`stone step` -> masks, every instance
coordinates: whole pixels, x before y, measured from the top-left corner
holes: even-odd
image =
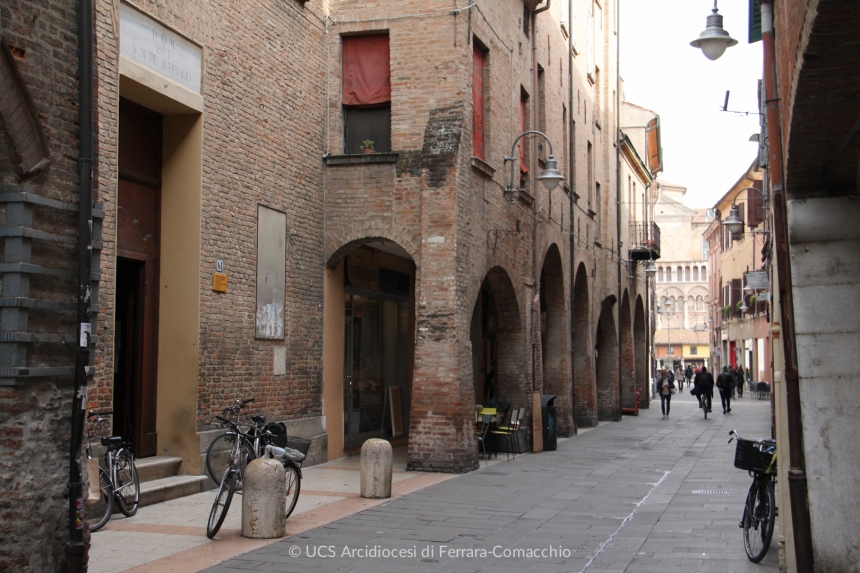
[[[206,476],[199,476],[182,475],[161,478],[140,483],[140,506],[145,506],[198,493],[202,491],[202,487],[207,478]]]
[[[164,456],[153,456],[140,459],[135,459],[135,466],[141,483],[177,475],[178,470],[183,458],[178,457]]]

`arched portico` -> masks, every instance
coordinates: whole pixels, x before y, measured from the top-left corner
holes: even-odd
[[[590,310],[591,306],[588,284],[588,272],[583,262],[577,268],[574,288],[573,329],[573,372],[574,414],[577,426],[588,427],[596,426],[598,421],[597,410],[597,395],[595,385],[593,366],[593,349],[591,341]]]
[[[648,357],[647,332],[643,299],[637,295],[634,314],[633,335],[635,362],[635,385],[640,391],[639,408],[649,408],[650,396],[648,377]]]
[[[619,353],[614,317],[612,309],[615,297],[609,297],[603,302],[596,332],[594,350],[596,365],[597,412],[599,421],[616,421],[620,419],[619,371],[618,361]]]
[[[564,290],[563,269],[560,251],[554,243],[547,252],[541,274],[540,291],[540,318],[541,350],[543,381],[543,394],[556,394],[555,404],[557,408],[557,431],[560,436],[569,436],[573,425],[572,397],[569,369],[568,335],[566,325],[566,310]]]
[[[634,408],[637,402],[636,395],[636,383],[635,376],[636,372],[633,333],[633,322],[628,293],[625,289],[623,294],[620,309],[620,376],[621,408]]]
[[[415,264],[410,254],[397,243],[373,237],[366,237],[338,248],[326,268],[324,283],[324,335],[323,410],[327,420],[328,454],[330,459],[346,455],[358,448],[367,438],[406,439],[411,414],[415,329]]]

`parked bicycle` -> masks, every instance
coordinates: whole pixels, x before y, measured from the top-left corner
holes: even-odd
[[[217,534],[224,521],[235,493],[240,492],[245,468],[255,457],[255,444],[262,444],[267,457],[280,460],[286,471],[286,488],[285,509],[287,518],[295,508],[300,493],[301,471],[301,463],[305,458],[311,442],[303,438],[289,437],[271,432],[266,428],[260,429],[259,423],[251,427],[252,431],[243,432],[237,424],[221,416],[215,417],[230,430],[225,435],[231,436],[229,442],[232,446],[227,457],[225,470],[219,482],[219,488],[211,510],[207,526],[207,537],[212,538]],[[282,442],[285,447],[274,445]]]
[[[134,463],[134,457],[130,449],[130,444],[123,441],[121,436],[101,437],[101,444],[107,448],[104,455],[103,464],[98,468],[100,496],[88,502],[87,519],[92,532],[98,531],[109,521],[114,509],[114,504],[127,517],[135,516],[138,508],[140,492],[138,475]],[[94,418],[96,424],[107,420],[112,411],[99,412],[89,411],[87,419]],[[93,459],[89,426],[87,426],[85,451],[88,461]]]
[[[776,474],[776,441],[771,439],[755,440],[743,439],[735,430],[731,430],[729,444],[733,439],[737,439],[734,466],[739,469],[747,470],[753,478],[746,500],[743,514],[739,527],[743,529],[744,546],[750,562],[759,563],[767,552],[772,539],[777,511],[775,494]]]

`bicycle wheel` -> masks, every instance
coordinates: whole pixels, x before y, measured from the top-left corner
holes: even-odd
[[[773,485],[765,476],[757,476],[750,488],[745,505],[743,520],[743,534],[745,550],[750,561],[756,563],[760,562],[768,551],[774,529],[775,511]]]
[[[102,528],[109,520],[113,511],[114,497],[110,477],[105,469],[99,467],[100,492],[99,499],[93,502],[87,502],[87,520],[91,532],[95,532]]]
[[[216,535],[222,525],[230,506],[231,501],[235,491],[237,480],[237,470],[229,467],[225,472],[211,510],[207,526],[207,536],[210,540]]]
[[[228,466],[230,465],[230,458],[236,444],[237,436],[231,432],[220,436],[211,443],[207,451],[206,462],[207,473],[215,483],[220,483]],[[243,472],[248,463],[256,457],[254,454],[251,444],[242,439],[242,445],[244,449],[244,455],[240,457],[240,472]],[[238,489],[241,490],[241,478],[238,484]]]
[[[296,506],[300,491],[301,480],[298,468],[292,464],[285,465],[286,475],[286,519],[290,516]]]
[[[116,479],[116,488],[115,492],[117,504],[121,512],[127,517],[131,517],[136,514],[139,504],[140,493],[139,480],[132,455],[127,449],[121,449],[116,455],[114,468]]]

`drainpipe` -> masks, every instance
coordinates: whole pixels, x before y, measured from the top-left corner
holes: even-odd
[[[575,296],[575,271],[574,198],[576,191],[575,168],[575,135],[574,130],[569,128],[568,133],[568,160],[569,172],[568,177],[570,182],[569,205],[569,277],[570,303],[568,316],[570,321],[570,335],[571,347],[570,354],[571,404],[571,418],[574,436],[578,434],[575,416],[576,395],[574,389],[575,378],[573,341],[575,332],[574,308]],[[573,10],[573,0],[568,0],[568,47],[567,51],[568,61],[568,95],[569,125],[573,116],[573,72],[572,35],[571,31]]]
[[[620,56],[620,1],[616,1],[616,113],[615,136],[616,158],[616,244],[618,259],[617,277],[619,309],[618,316],[618,380],[619,396],[617,418],[620,422],[622,415],[621,396],[623,396],[623,362],[622,357],[623,353],[622,342],[622,307],[623,303],[622,290],[622,277],[621,244],[622,229],[621,214],[621,184],[620,130],[621,96]]]
[[[78,345],[75,352],[74,394],[72,398],[70,447],[69,454],[69,539],[66,549],[69,572],[82,572],[87,548],[83,541],[85,508],[80,457],[86,402],[87,371],[89,364],[90,324],[91,246],[93,139],[93,18],[92,0],[80,0],[78,14],[79,18],[78,57],[79,99],[79,160],[78,269],[77,318]]]
[[[761,0],[761,6],[765,96],[768,139],[774,144],[769,147],[769,168],[773,196],[774,238],[780,294],[781,334],[785,361],[784,378],[786,387],[789,458],[788,480],[794,536],[796,564],[799,571],[813,571],[813,553],[801,415],[802,409],[800,394],[795,339],[793,294],[788,240],[786,202],[784,183],[779,98],[776,79],[776,60],[773,23],[773,0]]]

